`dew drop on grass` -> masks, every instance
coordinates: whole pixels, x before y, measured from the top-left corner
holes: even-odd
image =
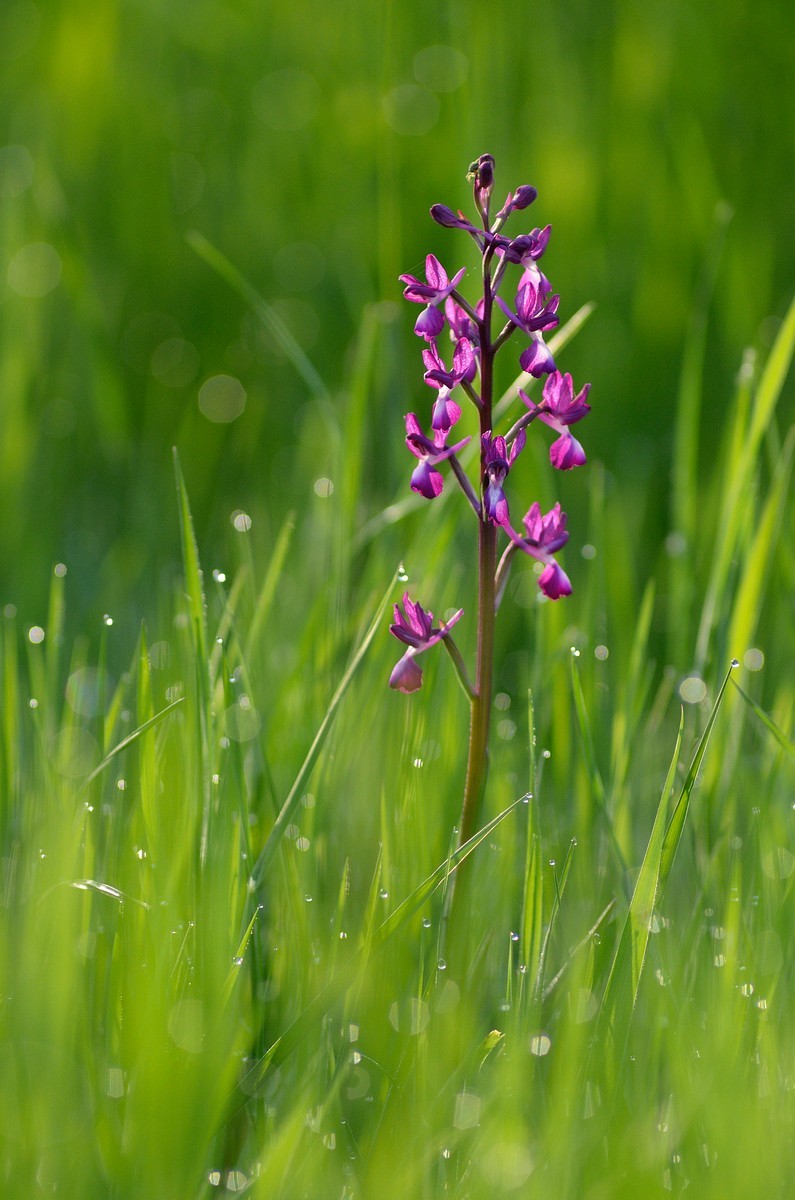
[[[510,931],[510,940],[514,943],[519,941],[519,934],[514,931]]]
[[[379,897],[382,901],[388,899],[389,894],[387,890],[382,887],[379,891]]]
[[[303,897],[306,903],[311,903],[313,902],[313,898],[311,894],[307,894]]]
[[[735,658],[734,657],[731,661],[731,665],[732,669],[735,669],[739,667],[739,662],[740,661]]]
[[[215,567],[212,572],[212,576],[215,581],[219,583],[224,583],[226,580],[226,576],[225,572]],[[222,639],[218,637],[217,641],[222,641]]]
[[[397,576],[398,580],[402,582],[407,582],[409,578],[403,563],[400,563],[398,567]]]
[[[437,970],[441,972],[447,970],[447,965],[446,961],[442,958],[437,961]]]
[[[422,923],[423,928],[427,929],[431,927],[431,922],[430,918],[425,917],[427,918],[423,918]]]
[[[113,617],[106,613],[103,616],[103,624],[108,627],[112,626],[114,622],[113,621]]]
[[[238,967],[242,966],[244,961],[243,957],[239,956],[235,956],[232,961],[233,965]]]
[[[347,940],[348,936],[346,931],[340,931],[339,935],[339,939],[342,940]]]

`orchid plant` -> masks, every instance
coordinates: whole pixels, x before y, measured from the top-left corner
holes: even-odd
[[[543,566],[537,578],[541,593],[551,601],[571,593],[571,582],[556,557],[568,540],[565,514],[558,503],[546,514],[535,501],[523,517],[524,535],[513,528],[504,484],[526,441],[528,426],[538,420],[558,435],[550,449],[550,461],[557,470],[568,470],[586,463],[585,452],[569,429],[589,412],[587,383],[576,395],[571,375],[560,373],[543,336],[557,326],[559,298],[538,265],[550,241],[550,225],[509,239],[502,231],[510,217],[535,202],[537,190],[525,184],[509,195],[494,219],[491,215],[495,159],[486,153],[469,167],[479,225],[440,203],[430,208],[431,217],[441,226],[465,232],[478,248],[482,267],[482,293],[473,304],[458,290],[466,268],[450,276],[434,254],[427,255],[424,282],[410,274],[401,275],[405,299],[423,306],[413,330],[424,342],[425,382],[436,392],[427,434],[415,413],[406,415],[406,444],[419,461],[411,476],[411,490],[432,501],[444,487],[443,467],[452,471],[477,519],[478,571],[476,671],[473,684],[450,632],[464,613],[460,609],[445,623],[433,627],[433,615],[405,593],[390,632],[408,648],[390,675],[390,686],[407,694],[419,689],[423,679],[417,656],[441,642],[449,652],[470,703],[470,736],[459,845],[474,833],[486,780],[492,690],[495,619],[515,553],[521,550]],[[519,387],[517,396],[527,409],[504,435],[494,431],[494,359],[519,330],[530,340],[519,356],[519,367],[528,377],[545,380],[538,405]],[[468,400],[478,410],[481,448],[477,484],[471,482],[457,456],[471,438],[456,439],[453,430],[463,414],[459,400]],[[510,266],[521,269],[512,308],[499,293],[506,290]],[[447,329],[453,344],[452,364],[449,368],[438,341]],[[498,544],[502,534],[506,544],[498,562]]]

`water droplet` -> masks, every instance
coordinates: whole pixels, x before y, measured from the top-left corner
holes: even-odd
[[[431,922],[430,918],[426,917],[422,920],[422,927],[426,929],[431,928]]]
[[[550,859],[548,865],[553,868],[557,867],[556,866],[556,860],[554,859]]]
[[[730,666],[731,665],[732,669],[736,669],[740,665],[738,660],[736,658],[732,658]]]
[[[347,940],[348,936],[346,931],[340,931],[339,935],[339,939],[342,940]]]
[[[441,1154],[444,1159],[449,1160],[451,1157],[451,1150],[446,1147],[442,1149]]]
[[[403,563],[400,563],[398,567],[397,573],[397,577],[399,581],[403,582],[407,582],[409,578]]]
[[[38,701],[35,697],[31,697],[29,701],[29,707],[34,710],[38,708]]]
[[[212,576],[215,581],[223,584],[226,580],[226,574],[222,570],[215,568],[212,572]],[[216,641],[221,641],[220,637],[218,640]]]
[[[441,957],[437,962],[437,971],[445,971],[447,967],[446,961]]]
[[[578,648],[574,646],[570,646],[570,651],[573,657],[580,657],[580,652]]]
[[[755,989],[753,983],[747,982],[741,985],[740,989],[741,993],[744,997],[748,997],[753,995]]]
[[[28,630],[28,639],[33,644],[40,644],[45,639],[45,632],[42,627],[35,625]]]
[[[67,566],[62,563],[57,563],[54,568],[54,575],[59,578],[65,577],[67,573]]]
[[[521,963],[518,968],[519,974],[526,974],[528,970],[527,964]]]
[[[592,940],[595,945],[601,945],[601,935],[598,933],[594,933]]]
[[[515,943],[519,941],[519,935],[516,931],[511,931],[510,936],[510,940]]]
[[[551,757],[551,751],[548,749],[544,749],[542,752],[542,757],[548,761]]]
[[[313,898],[311,894],[307,894],[303,897],[306,903],[311,903],[313,902]]]
[[[104,625],[108,627],[113,625],[113,618],[109,614],[105,613],[102,618]]]
[[[383,900],[388,899],[388,891],[384,888],[379,889],[379,898]]]
[[[233,958],[233,965],[239,967],[243,965],[244,960],[242,956],[237,956]]]

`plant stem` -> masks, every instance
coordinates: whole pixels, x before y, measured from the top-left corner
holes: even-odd
[[[486,514],[485,505],[481,504],[478,525],[478,587],[476,673],[475,686],[471,699],[469,744],[464,794],[458,836],[459,847],[472,836],[478,825],[488,769],[488,748],[492,702],[495,613],[495,590],[497,530]],[[492,430],[493,384],[493,362],[495,351],[491,341],[492,288],[490,275],[491,251],[487,249],[483,261],[484,312],[479,324],[480,340],[480,437]],[[461,920],[466,926],[469,860],[465,860],[459,868],[449,898],[449,914],[452,927],[454,911],[458,913],[458,927],[450,932],[458,947],[466,954]],[[481,483],[484,475],[483,449],[481,449]]]

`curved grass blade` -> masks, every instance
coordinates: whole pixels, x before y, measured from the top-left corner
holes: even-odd
[[[193,250],[222,278],[231,286],[252,309],[277,342],[316,398],[325,401],[329,400],[328,389],[317,371],[297,341],[272,306],[268,304],[244,276],[240,270],[200,232],[191,229],[186,235],[186,240]]]
[[[381,623],[399,574],[396,570],[378,607],[372,622],[355,654],[330,702],[329,706],[290,791],[278,815],[252,872],[253,887],[260,887],[286,829],[301,798],[305,785],[314,766],[342,701]]]
[[[110,750],[109,752],[88,776],[84,782],[84,786],[88,786],[96,778],[101,774],[114,758],[139,738],[143,734],[152,727],[157,724],[172,711],[184,702],[186,697],[182,696],[172,702],[138,727]]]
[[[746,693],[742,687],[733,680],[734,686],[759,720],[771,734],[788,757],[795,762],[795,743],[788,737],[765,711]]]
[[[599,1030],[610,1037],[615,1053],[615,1066],[619,1065],[623,1054],[636,1001],[650,934],[650,924],[660,885],[662,860],[665,841],[669,797],[672,791],[681,748],[684,716],[682,712],[675,747],[661,795],[651,833],[605,988],[599,1018]]]
[[[686,818],[692,792],[720,706],[722,702],[734,664],[733,662],[723,681],[706,726],[697,746],[695,753],[666,831],[661,857],[658,899],[661,898],[676,854]]]

